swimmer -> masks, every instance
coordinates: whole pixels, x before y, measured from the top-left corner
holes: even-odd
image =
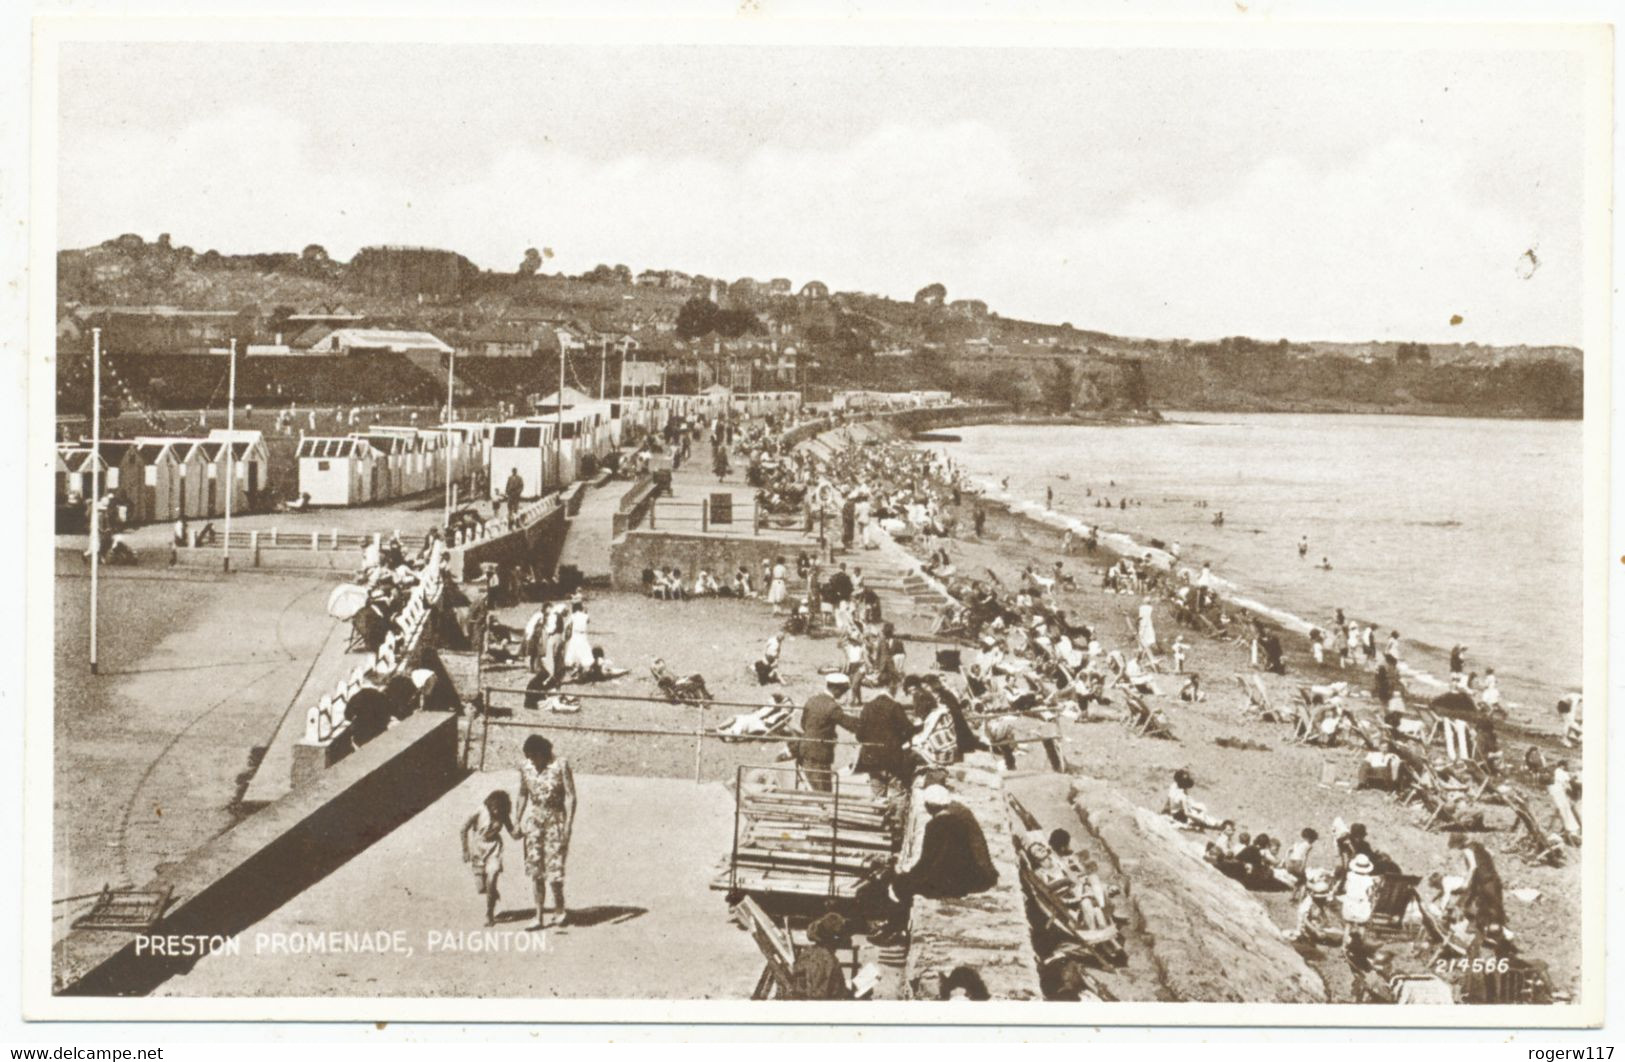
[[[1330,571],[1332,568],[1327,557],[1323,556],[1322,560],[1317,567],[1321,570],[1326,571]]]

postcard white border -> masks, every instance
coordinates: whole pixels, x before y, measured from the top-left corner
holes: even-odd
[[[1585,302],[1585,695],[1588,703],[1585,814],[1596,825],[1605,821],[1607,744],[1609,531],[1611,408],[1611,314],[1612,32],[1608,26],[1418,22],[1400,23],[1225,20],[1128,23],[1039,19],[773,17],[746,3],[737,17],[635,18],[339,18],[70,17],[36,19],[34,43],[27,520],[27,559],[49,556],[52,547],[51,462],[53,432],[57,147],[57,50],[66,42],[203,40],[506,43],[648,43],[1031,47],[1113,47],[1297,49],[1572,49],[1585,65],[1588,107]],[[147,1021],[319,1021],[903,1024],[1319,1027],[1572,1028],[1599,1025],[1604,1014],[1604,829],[1593,824],[1582,851],[1582,1002],[1548,1007],[1388,1007],[1348,1005],[987,1003],[971,1011],[904,1002],[861,1005],[780,1002],[411,998],[66,998],[50,994],[50,901],[53,788],[51,692],[53,578],[50,565],[26,564],[25,856],[22,930],[24,1016],[29,1019]]]

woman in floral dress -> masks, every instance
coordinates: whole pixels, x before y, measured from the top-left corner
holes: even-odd
[[[542,929],[566,925],[564,886],[565,864],[577,802],[572,772],[567,762],[554,754],[552,743],[542,735],[532,734],[524,742],[520,776],[518,817],[526,870],[532,880],[536,907],[536,918],[529,928]],[[545,915],[549,884],[557,914],[556,920],[549,921]]]

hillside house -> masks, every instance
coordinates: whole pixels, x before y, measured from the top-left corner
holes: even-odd
[[[778,277],[769,281],[767,285],[767,293],[774,297],[789,297],[793,291],[792,283],[788,278]]]
[[[536,351],[536,343],[529,330],[520,325],[504,322],[489,325],[478,330],[470,336],[463,353],[473,356],[494,357],[528,357]]]
[[[800,298],[810,300],[820,300],[829,298],[830,293],[827,285],[820,281],[814,280],[804,284],[798,293]]]
[[[314,354],[387,353],[401,354],[423,352],[442,354],[453,353],[450,346],[430,333],[421,331],[350,328],[341,328],[332,332],[310,347],[310,352]]]

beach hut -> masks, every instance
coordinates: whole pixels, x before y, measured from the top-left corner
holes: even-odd
[[[242,429],[233,430],[215,429],[210,432],[210,439],[216,441],[232,440],[234,444],[232,458],[236,468],[237,486],[233,501],[234,511],[245,511],[252,506],[257,506],[261,494],[268,487],[269,450],[261,431]]]
[[[180,466],[171,444],[164,441],[144,441],[139,438],[136,442],[143,461],[142,507],[148,520],[169,522],[179,518],[184,514]]]
[[[366,500],[364,490],[370,474],[363,461],[362,452],[367,449],[356,438],[307,436],[301,440],[297,452],[298,490],[301,495],[308,495],[313,506],[350,506]]]
[[[532,419],[505,422],[494,426],[490,450],[488,483],[492,492],[502,491],[511,473],[517,471],[524,485],[523,496],[527,498],[539,497],[559,484],[559,453],[556,445],[557,425],[553,419]]]
[[[122,524],[144,523],[150,518],[144,505],[144,472],[145,464],[138,447],[132,440],[105,440],[100,441],[100,452],[103,469],[103,492],[113,491],[117,517]],[[86,491],[90,486],[89,471],[91,467],[87,462],[84,480]]]

